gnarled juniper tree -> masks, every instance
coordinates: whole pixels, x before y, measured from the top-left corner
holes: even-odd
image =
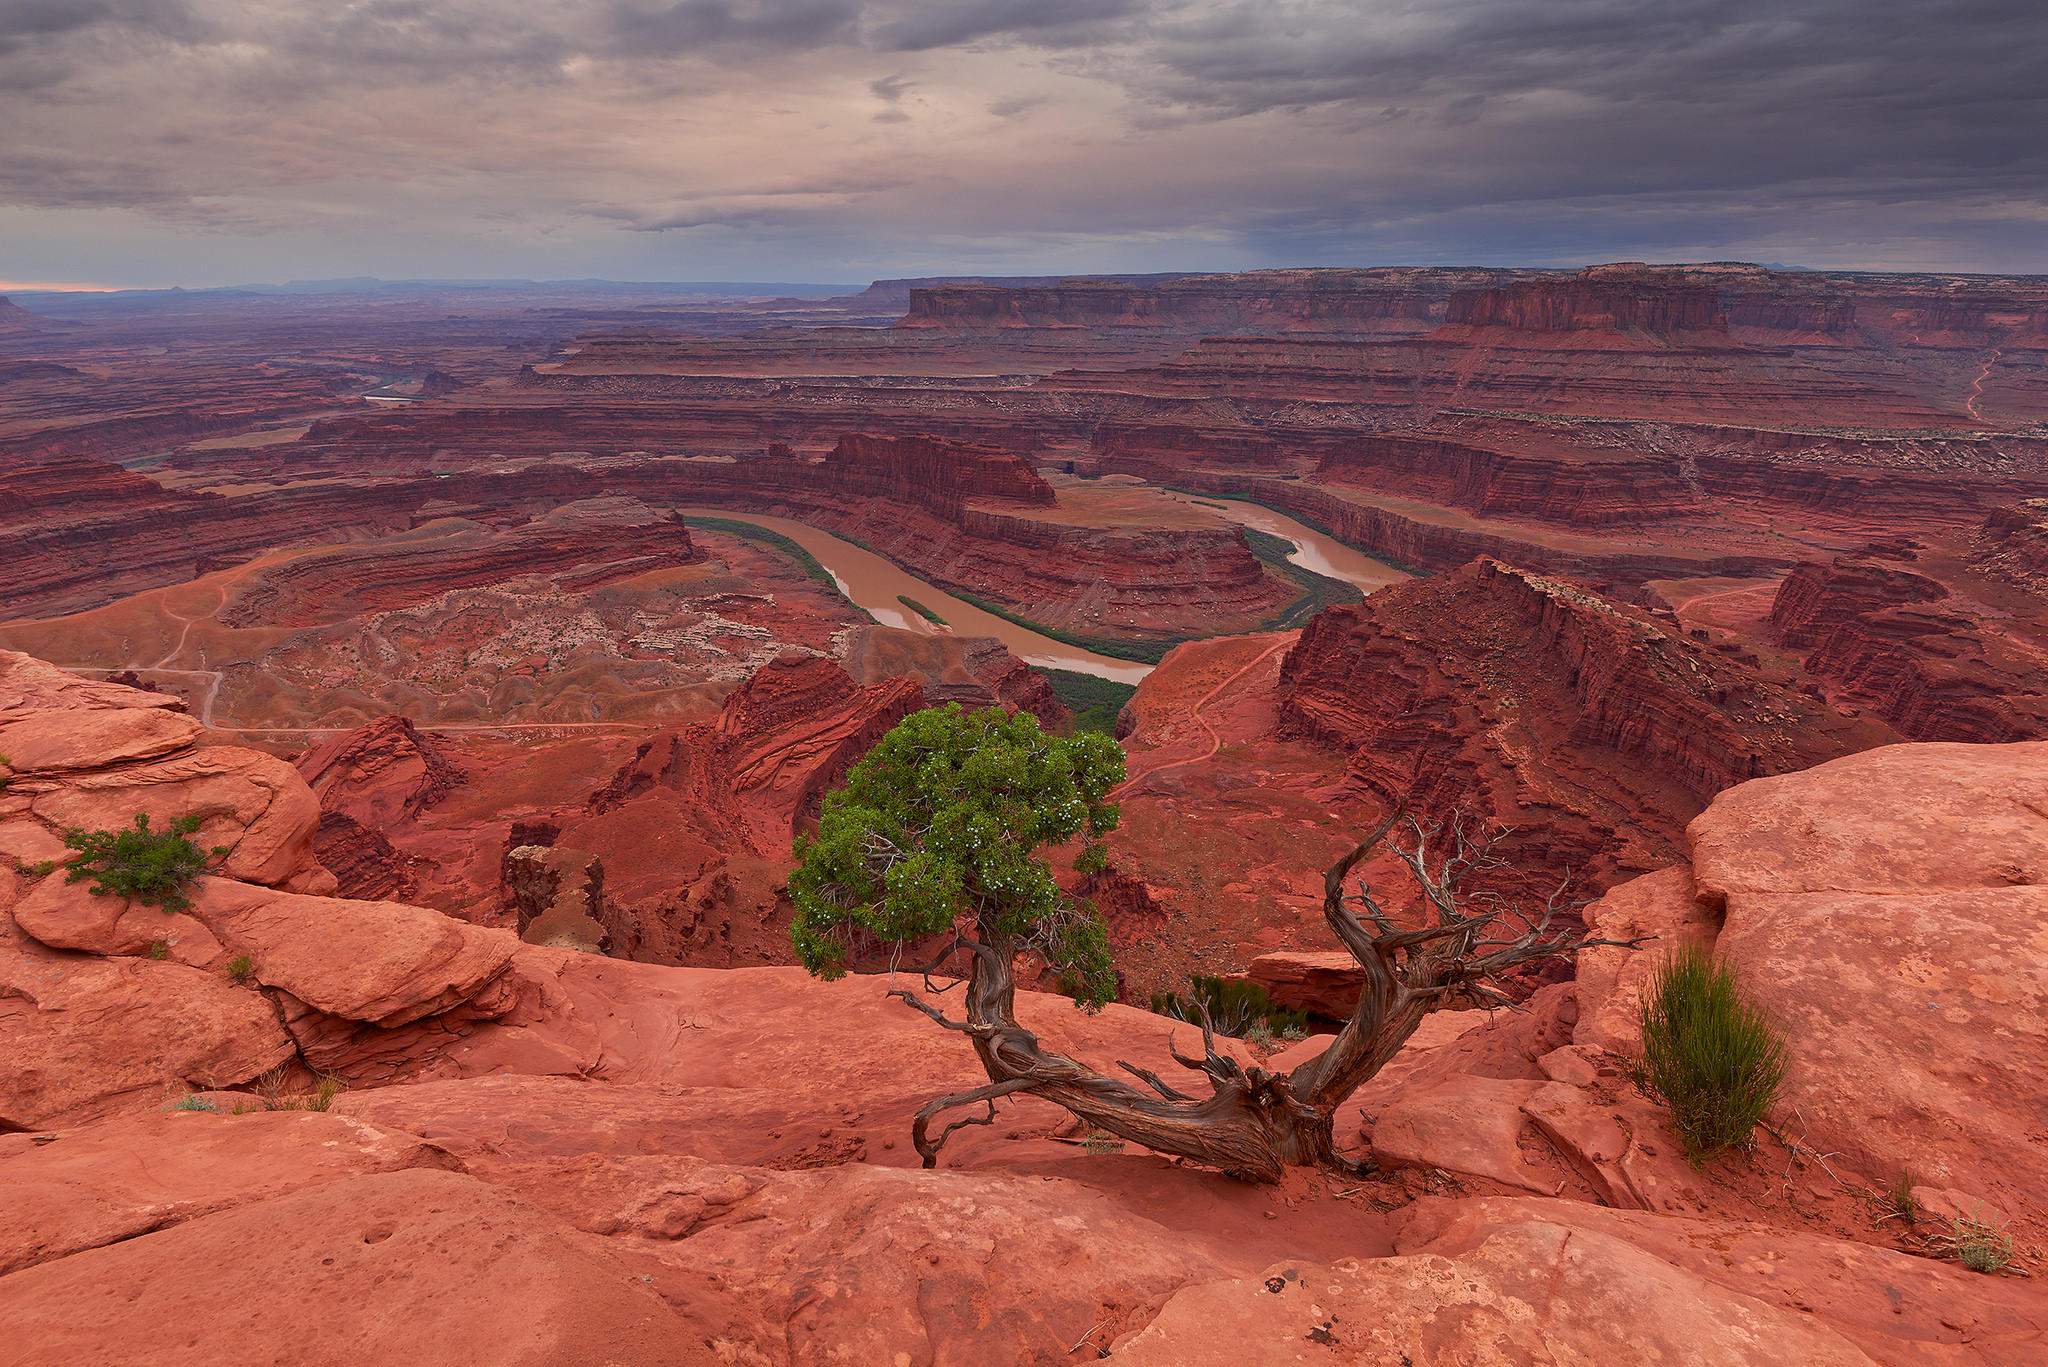
[[[817,837],[800,843],[790,888],[797,910],[792,937],[805,967],[826,978],[844,974],[848,938],[865,936],[896,943],[947,935],[939,957],[918,969],[933,994],[929,974],[961,952],[968,956],[964,1019],[956,1020],[907,989],[890,994],[973,1042],[989,1084],[934,1100],[917,1112],[912,1136],[927,1168],[954,1129],[993,1121],[995,1099],[1025,1092],[1062,1105],[1099,1130],[1251,1180],[1277,1181],[1286,1165],[1347,1165],[1333,1143],[1338,1106],[1391,1059],[1430,1011],[1449,1005],[1508,1005],[1496,979],[1518,966],[1613,942],[1552,930],[1566,904],[1561,892],[1531,912],[1468,886],[1473,876],[1503,869],[1482,832],[1466,821],[1430,828],[1399,808],[1326,873],[1324,911],[1329,927],[1365,970],[1358,1009],[1325,1051],[1284,1074],[1244,1065],[1219,1051],[1205,1019],[1203,1058],[1173,1056],[1208,1080],[1209,1096],[1183,1094],[1146,1069],[1118,1061],[1143,1089],[1048,1049],[1015,1019],[1015,961],[1033,952],[1063,973],[1085,1005],[1113,996],[1114,980],[1105,931],[1090,909],[1065,897],[1037,849],[1086,837],[1076,868],[1098,867],[1118,813],[1106,796],[1123,775],[1123,755],[1107,736],[1047,736],[1027,713],[964,712],[956,705],[912,714],[882,739],[825,801]],[[1344,883],[1361,860],[1383,846],[1405,865],[1423,893],[1421,924],[1400,926],[1364,884],[1347,896]],[[932,1121],[947,1111],[978,1104],[987,1108],[931,1134]]]

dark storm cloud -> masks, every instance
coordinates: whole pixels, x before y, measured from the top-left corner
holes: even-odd
[[[750,3],[727,3],[723,0],[686,0],[678,4],[646,6],[623,4],[612,7],[610,52],[623,57],[669,57],[716,47],[740,46],[759,49],[809,49],[849,36],[860,11],[860,5],[832,0],[754,0]]]
[[[1000,36],[1017,38],[1042,45],[1067,47],[1105,37],[1105,22],[1145,12],[1151,7],[1143,0],[967,0],[963,3],[893,7],[907,12],[882,19],[876,31],[881,47],[901,51],[922,51]]]
[[[648,233],[751,252],[740,273],[789,278],[864,251],[911,268],[970,252],[977,267],[1032,269],[1048,254],[1125,250],[1156,268],[1369,260],[1560,260],[1620,254],[1754,255],[1786,260],[2048,261],[2048,10],[2033,0],[1144,0],[336,0],[0,0],[0,206],[132,211],[160,220],[254,233],[341,222],[371,252],[377,236],[528,232],[579,253],[574,273],[594,273]]]

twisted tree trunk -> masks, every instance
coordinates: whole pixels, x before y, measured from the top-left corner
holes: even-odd
[[[906,989],[893,993],[937,1022],[972,1039],[990,1084],[930,1101],[914,1118],[913,1139],[926,1167],[933,1167],[944,1141],[959,1127],[993,1123],[997,1098],[1024,1092],[1056,1103],[1097,1128],[1162,1153],[1178,1155],[1248,1181],[1278,1181],[1287,1166],[1355,1167],[1334,1145],[1337,1108],[1396,1055],[1429,1012],[1454,1000],[1477,1005],[1511,1004],[1484,981],[1521,963],[1568,955],[1595,944],[1641,943],[1550,937],[1549,927],[1561,904],[1555,895],[1538,916],[1520,916],[1518,933],[1508,940],[1486,938],[1496,923],[1515,914],[1489,895],[1475,895],[1476,912],[1461,907],[1458,883],[1472,872],[1501,867],[1459,822],[1450,825],[1447,848],[1432,859],[1429,832],[1400,809],[1326,873],[1324,912],[1332,930],[1365,970],[1356,1012],[1324,1052],[1283,1075],[1218,1054],[1205,1011],[1202,1058],[1174,1057],[1207,1079],[1212,1094],[1198,1098],[1176,1090],[1148,1070],[1118,1061],[1147,1091],[1048,1049],[1014,1018],[1016,939],[983,922],[948,948],[971,952],[964,1021],[954,1021]],[[1414,844],[1389,846],[1416,877],[1434,914],[1429,925],[1398,931],[1367,888],[1347,899],[1343,886],[1352,869],[1404,822]],[[978,1104],[986,1112],[951,1121],[934,1137],[931,1123],[946,1111]],[[1364,920],[1346,904],[1349,900],[1366,908]]]

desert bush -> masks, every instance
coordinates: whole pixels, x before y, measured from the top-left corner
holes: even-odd
[[[1983,1219],[1981,1210],[1968,1217],[1954,1217],[1949,1232],[1935,1236],[1930,1240],[1939,1256],[1951,1258],[1970,1270],[1987,1274],[2003,1273],[2012,1261],[2015,1249],[2013,1237],[2006,1230]]]
[[[188,816],[173,820],[165,831],[152,831],[148,815],[138,813],[130,830],[92,832],[74,829],[63,835],[64,844],[78,852],[65,862],[68,883],[92,879],[92,895],[114,895],[179,911],[191,905],[183,887],[230,851],[225,845],[204,851],[187,838],[199,829],[200,819]]]
[[[1631,1073],[1641,1091],[1671,1108],[1675,1128],[1688,1157],[1696,1163],[1727,1148],[1746,1145],[1778,1095],[1786,1065],[1786,1044],[1762,1010],[1743,996],[1730,966],[1715,962],[1701,946],[1683,947],[1661,968],[1646,993],[1640,1010],[1644,1044]]]
[[[217,1109],[211,1099],[198,1094],[186,1094],[169,1109],[181,1111],[213,1112]]]
[[[234,957],[224,966],[223,973],[230,980],[238,984],[245,984],[253,977],[254,967],[252,957],[245,954]]]
[[[1198,1024],[1206,1006],[1213,1029],[1228,1036],[1268,1043],[1276,1039],[1300,1039],[1307,1034],[1308,1014],[1274,1006],[1262,985],[1246,981],[1226,981],[1217,977],[1197,975],[1191,977],[1191,997],[1184,1000],[1178,993],[1164,992],[1151,994],[1151,1008],[1155,1013]]]

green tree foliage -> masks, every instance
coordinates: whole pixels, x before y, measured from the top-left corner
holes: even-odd
[[[868,935],[890,943],[966,929],[982,944],[1005,943],[1039,954],[1077,985],[1076,999],[1100,1005],[1114,996],[1114,977],[1105,929],[1086,904],[1076,904],[1063,893],[1038,849],[1086,837],[1074,867],[1084,872],[1102,866],[1101,837],[1116,827],[1117,811],[1106,795],[1124,776],[1124,754],[1111,738],[1096,734],[1048,736],[1031,715],[991,709],[970,712],[953,703],[906,717],[849,772],[845,785],[825,799],[817,835],[796,845],[800,864],[788,882],[796,913],[791,935],[802,964],[823,978],[844,974],[849,936]]]
[[[1786,1044],[1761,1008],[1744,999],[1730,966],[1715,961],[1698,944],[1682,948],[1661,968],[1644,995],[1641,1012],[1644,1045],[1633,1072],[1638,1088],[1672,1108],[1674,1126],[1688,1157],[1696,1163],[1727,1148],[1746,1145],[1778,1094],[1786,1070]]]
[[[190,816],[174,819],[166,831],[152,831],[148,815],[138,813],[130,830],[94,832],[74,829],[63,835],[64,843],[77,853],[65,862],[68,883],[92,879],[92,895],[115,895],[177,911],[191,905],[183,889],[214,860],[230,853],[226,845],[204,851],[187,838],[201,827],[199,818]]]

